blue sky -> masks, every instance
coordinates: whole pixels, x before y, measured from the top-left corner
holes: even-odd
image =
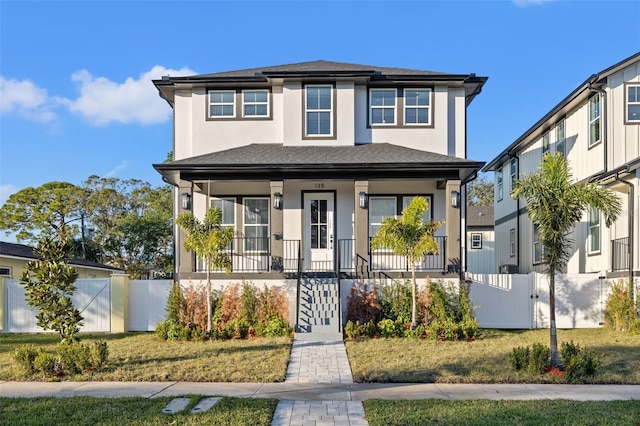
[[[547,0],[459,1],[437,2],[426,1],[222,2],[186,1],[88,1],[0,1],[0,205],[12,192],[56,180],[80,184],[92,174],[144,180],[158,186],[163,182],[150,164],[163,162],[172,145],[171,109],[158,95],[150,80],[165,75],[198,74],[322,59],[356,63],[488,76],[490,80],[468,110],[468,158],[488,162],[590,75],[640,51],[640,1],[551,1]]]

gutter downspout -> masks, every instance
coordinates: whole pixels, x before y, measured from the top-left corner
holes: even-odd
[[[629,211],[628,216],[628,230],[629,246],[628,250],[629,260],[629,268],[628,277],[631,284],[633,281],[633,271],[634,265],[633,258],[634,250],[633,252],[634,244],[634,196],[634,185],[631,183],[626,181],[619,178],[619,174],[617,172],[614,180],[629,187],[628,202],[628,207]]]
[[[516,254],[516,258],[518,269],[518,273],[520,273],[521,259],[521,250],[520,237],[521,233],[520,214],[520,197],[516,201],[516,243],[517,249]],[[507,154],[511,159],[516,158],[516,178],[519,179],[520,173],[520,169],[519,158],[517,155],[513,155],[509,150]],[[513,191],[513,188],[510,189]],[[495,218],[494,221],[495,224]]]
[[[606,91],[601,88],[596,88],[592,86],[593,82],[597,81],[599,75],[594,74],[588,84],[588,89],[592,91],[596,92],[600,94],[602,99],[601,118],[602,127],[601,138],[603,145],[603,173],[606,173],[608,169],[608,139],[607,135],[608,129],[607,122],[608,120]]]

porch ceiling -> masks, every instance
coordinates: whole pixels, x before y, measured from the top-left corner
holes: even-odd
[[[280,179],[329,178],[341,179],[376,178],[425,178],[455,180],[463,180],[473,176],[485,163],[384,143],[377,143],[347,146],[287,146],[275,144],[253,144],[218,152],[211,153],[167,163],[155,164],[154,167],[170,182],[177,185],[179,180],[224,179],[244,180],[255,179]]]

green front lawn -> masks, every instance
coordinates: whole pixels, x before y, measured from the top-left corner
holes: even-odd
[[[190,405],[182,412],[170,415],[162,413],[163,409],[174,397],[144,398],[95,398],[89,397],[57,398],[42,398],[0,398],[0,425],[14,426],[59,425],[63,426],[72,425],[111,425],[115,426],[130,425],[270,425],[278,400],[271,399],[224,398],[206,413],[190,414],[191,409],[201,397],[193,397]]]
[[[370,426],[415,425],[437,424],[442,425],[506,425],[538,425],[542,426],[561,425],[637,425],[640,418],[640,401],[577,401],[555,400],[513,401],[472,400],[458,401],[432,399],[430,400],[370,400],[364,401],[366,416]]]
[[[472,342],[438,342],[414,339],[365,339],[345,342],[354,378],[358,382],[471,383],[556,383],[564,380],[550,375],[531,375],[525,372],[517,372],[512,369],[508,356],[515,346],[530,346],[535,342],[549,345],[549,329],[520,331],[482,330],[482,337]],[[558,330],[558,342],[573,341],[583,347],[593,348],[596,354],[602,356],[602,364],[598,373],[587,382],[594,383],[613,383],[640,384],[640,336],[608,329],[577,329],[573,330]]]
[[[291,338],[262,338],[246,340],[238,340],[195,342],[160,341],[153,333],[126,333],[127,334],[80,335],[83,343],[103,339],[108,341],[109,357],[106,365],[101,371],[67,377],[65,379],[77,381],[185,381],[208,382],[279,382],[284,381],[291,348]],[[46,351],[53,353],[60,337],[53,334],[0,334],[0,380],[10,380],[39,379],[39,377],[25,378],[17,375],[12,355],[14,348],[26,343],[31,343],[38,347],[44,347]]]

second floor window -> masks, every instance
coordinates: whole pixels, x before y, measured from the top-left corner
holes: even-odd
[[[549,152],[550,148],[549,133],[548,131],[544,133],[542,137],[542,157],[544,157],[544,154],[548,152]]]
[[[601,95],[597,94],[592,97],[589,100],[589,146],[594,145],[600,141],[600,96]]]
[[[430,105],[431,89],[404,89],[404,124],[409,125],[430,125]]]
[[[266,90],[245,90],[242,92],[243,98],[243,117],[269,117],[269,92]]]
[[[555,130],[556,140],[556,152],[560,152],[562,156],[566,158],[565,132],[565,120],[561,120],[556,126]]]
[[[332,136],[333,98],[333,90],[332,86],[306,86],[305,97],[305,135],[313,137],[316,136]]]
[[[503,198],[503,171],[502,167],[496,171],[496,180],[497,184],[496,186],[497,192],[496,197],[497,201],[501,201]]]
[[[511,189],[512,191],[515,187],[517,176],[517,160],[513,157],[510,162],[510,169],[511,185]]]
[[[482,234],[480,233],[472,233],[471,236],[471,248],[474,249],[481,249],[482,247]]]
[[[396,123],[396,89],[372,89],[370,92],[370,125],[392,125]]]
[[[216,118],[235,118],[235,91],[231,90],[213,90],[209,92],[209,117]]]
[[[640,123],[640,85],[627,85],[626,102],[626,123]]]

